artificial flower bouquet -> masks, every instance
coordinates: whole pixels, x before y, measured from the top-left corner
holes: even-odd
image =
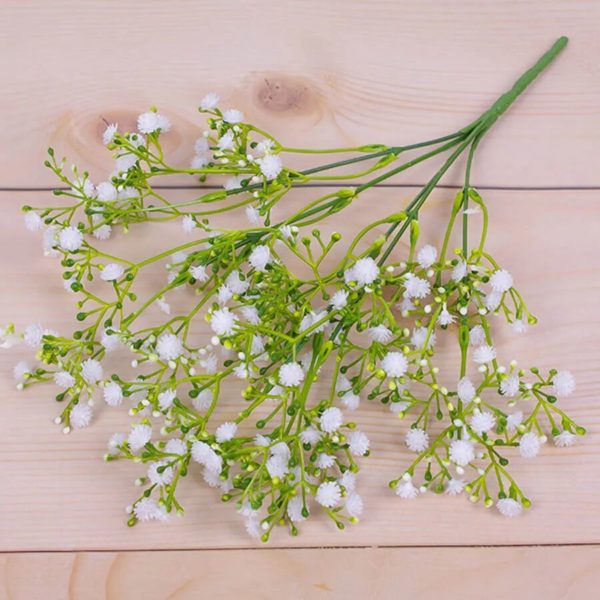
[[[1,332],[4,347],[23,341],[35,350],[35,362],[17,363],[14,372],[20,390],[50,381],[62,411],[55,421],[67,432],[89,426],[98,401],[130,413],[131,427],[109,439],[106,461],[132,460],[140,466],[140,492],[127,509],[129,525],[184,512],[177,493],[183,479],[194,470],[243,516],[249,534],[266,541],[277,524],[297,535],[299,524],[319,508],[341,529],[358,521],[364,506],[356,487],[360,463],[370,454],[369,432],[360,430],[350,417],[365,402],[379,402],[398,418],[398,441],[415,454],[412,462],[400,466],[389,487],[401,498],[412,499],[426,492],[466,496],[507,516],[519,515],[531,502],[510,473],[509,453],[515,447],[524,459],[535,457],[549,437],[559,446],[570,446],[584,431],[559,407],[557,399],[572,394],[576,383],[569,371],[541,371],[502,361],[494,346],[492,316],[501,316],[517,334],[536,322],[507,269],[487,252],[488,212],[483,196],[470,184],[476,148],[493,124],[567,43],[563,37],[478,119],[458,131],[432,140],[391,147],[377,144],[322,150],[291,148],[247,121],[239,110],[222,108],[217,94],[207,94],[198,108],[207,121],[188,169],[169,164],[161,143],[172,125],[156,108],[139,116],[136,132],[121,131],[116,123],[107,125],[103,141],[116,160],[115,169],[104,182],[93,183],[87,173],[65,165],[50,148],[46,165],[60,181],[57,207],[24,207],[26,228],[43,232],[45,253],[58,259],[64,285],[76,300],[75,329],[69,334],[34,324],[18,335],[10,324]],[[319,224],[340,222],[345,210],[373,186],[438,155],[444,162],[402,211],[396,208],[346,239],[338,232],[326,236]],[[420,243],[419,211],[449,168],[465,156],[464,183],[448,206],[448,224],[437,245]],[[109,239],[151,223],[158,228],[171,220],[181,223],[181,240],[175,247],[138,259],[113,253]],[[171,176],[188,177],[196,185],[194,199],[174,203],[160,186]],[[459,357],[453,373],[441,372],[435,343],[444,335],[456,344]],[[164,283],[145,294],[137,284],[157,263],[167,266]],[[299,152],[327,160],[303,171],[288,167]],[[245,212],[246,226],[231,228],[228,212]],[[291,190],[301,190],[303,204],[297,210],[287,201]],[[224,420],[219,407],[231,397],[236,414]],[[172,299],[177,292],[186,309],[174,309]],[[116,367],[108,367],[110,355],[122,357]],[[451,246],[455,231],[462,237],[460,247]],[[324,195],[314,184],[333,184]],[[209,190],[200,185],[207,181],[223,187]],[[477,227],[469,227],[470,216],[477,213]]]

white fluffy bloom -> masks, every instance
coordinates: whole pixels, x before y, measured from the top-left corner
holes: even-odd
[[[90,358],[82,362],[81,367],[81,374],[83,378],[87,383],[91,384],[95,384],[102,379],[103,375],[103,370],[102,366],[99,361]]]
[[[75,227],[70,226],[61,230],[58,237],[59,245],[63,250],[73,252],[78,250],[83,245],[83,234]]]
[[[291,521],[295,523],[301,522],[306,519],[302,513],[303,509],[303,500],[301,495],[297,495],[291,499],[288,503],[287,509],[287,513]]]
[[[348,293],[344,290],[337,290],[333,295],[330,300],[330,304],[335,310],[339,310],[343,308],[347,305]]]
[[[152,430],[149,425],[141,424],[133,426],[128,436],[127,441],[132,452],[136,452],[143,448],[151,440],[152,434]]]
[[[405,293],[408,298],[415,298],[422,299],[426,297],[429,293],[431,288],[430,283],[426,280],[415,276],[411,274],[405,279]]]
[[[511,325],[511,329],[516,333],[526,333],[528,329],[528,325],[526,321],[522,319],[516,319]]]
[[[241,312],[244,318],[251,324],[256,325],[260,323],[260,317],[257,308],[253,306],[245,306],[241,308]]]
[[[568,371],[560,371],[554,376],[553,381],[553,389],[554,393],[558,396],[568,396],[572,394],[575,389],[575,380],[572,374]]]
[[[108,145],[113,141],[114,137],[118,130],[118,124],[114,123],[108,125],[105,130],[102,137],[104,145]]]
[[[462,402],[469,403],[475,398],[476,394],[476,388],[468,377],[463,377],[458,383],[457,389],[457,393],[459,398]]]
[[[437,250],[434,246],[430,245],[426,245],[421,248],[417,254],[417,262],[422,268],[427,269],[433,265],[437,259]]]
[[[153,485],[167,485],[171,483],[175,474],[172,467],[168,466],[168,461],[161,461],[150,463],[147,473],[148,478]]]
[[[406,480],[402,479],[396,486],[395,489],[396,495],[403,499],[415,499],[418,495],[418,489],[413,485],[412,480]]]
[[[557,447],[568,447],[574,445],[576,441],[577,436],[569,431],[564,430],[559,434],[554,437],[554,442]]]
[[[198,265],[196,266],[192,266],[188,269],[193,278],[200,282],[204,282],[208,279],[208,275],[206,272],[206,267],[202,265]]]
[[[486,337],[484,329],[481,325],[477,325],[470,329],[469,334],[469,341],[470,345],[475,346],[480,346],[486,343]]]
[[[167,361],[176,360],[183,352],[183,345],[178,336],[172,333],[164,332],[158,339],[156,343],[156,351],[161,359]]]
[[[507,431],[511,432],[515,431],[521,424],[523,420],[523,416],[524,416],[522,411],[515,411],[517,412],[507,415]]]
[[[116,187],[109,181],[105,181],[98,184],[96,188],[98,201],[107,202],[113,202],[116,200],[118,195]]]
[[[434,332],[429,333],[428,328],[424,326],[413,329],[411,337],[411,343],[418,349],[429,348],[435,345],[436,337]]]
[[[269,180],[276,178],[283,169],[282,162],[279,156],[275,155],[265,155],[260,161],[260,169],[265,178]]]
[[[362,498],[356,493],[351,493],[346,497],[345,508],[346,511],[350,517],[358,518],[363,512],[364,508],[364,504]]]
[[[60,371],[54,374],[54,381],[60,388],[67,389],[71,387],[75,384],[75,378],[69,373],[65,371]]]
[[[118,335],[114,334],[110,334],[105,330],[102,335],[100,341],[107,353],[111,352],[119,346],[120,342]]]
[[[370,442],[367,436],[363,432],[357,431],[352,431],[348,436],[348,440],[349,448],[350,452],[355,456],[364,456],[369,450],[370,446]]]
[[[449,455],[451,461],[460,466],[465,466],[474,460],[475,456],[474,445],[471,441],[465,440],[455,440],[451,442]]]
[[[419,428],[410,428],[405,437],[405,444],[411,451],[419,453],[423,451],[428,448],[429,444],[429,436],[427,432],[423,429]]]
[[[259,271],[264,271],[266,267],[272,260],[270,250],[267,246],[263,245],[259,245],[254,248],[251,253],[248,260],[252,267],[253,267]]]
[[[242,294],[246,292],[249,286],[249,283],[247,279],[242,279],[239,271],[235,270],[230,273],[226,279],[225,282],[228,288],[235,294]]]
[[[465,487],[465,482],[462,480],[453,478],[448,481],[446,489],[446,493],[451,496],[455,496],[459,495],[463,492]]]
[[[18,382],[23,382],[26,375],[32,372],[30,367],[25,361],[21,361],[15,365],[13,369],[13,373],[14,379]]]
[[[289,471],[288,463],[288,459],[285,455],[279,454],[273,454],[267,459],[266,466],[268,472],[271,478],[283,478]]]
[[[395,378],[400,377],[405,374],[408,368],[408,362],[405,356],[400,352],[389,352],[383,359],[381,363],[382,368],[388,377]]]
[[[290,362],[282,365],[279,371],[279,382],[284,386],[298,386],[304,379],[305,375],[301,365],[295,362]]]
[[[385,325],[381,324],[373,327],[370,327],[367,331],[368,336],[374,341],[380,343],[386,343],[390,341],[393,336],[392,332]]]
[[[122,265],[115,263],[110,263],[105,266],[102,270],[100,275],[102,280],[107,281],[113,281],[118,279],[124,274],[124,269]]]
[[[191,233],[196,227],[196,222],[192,216],[190,215],[185,215],[182,220],[182,228],[185,233]]]
[[[69,419],[70,419],[70,424],[73,428],[78,429],[87,427],[91,422],[93,414],[92,409],[88,404],[79,403],[72,407]]]
[[[238,427],[236,423],[232,422],[225,422],[218,426],[215,432],[215,438],[218,443],[222,443],[230,440],[234,438]]]
[[[373,258],[367,257],[358,260],[352,267],[346,270],[344,276],[346,282],[355,281],[359,287],[363,287],[372,283],[376,280],[379,275],[379,267]]]
[[[501,269],[494,272],[490,278],[490,283],[494,291],[498,293],[503,293],[507,291],[512,287],[513,283],[513,277],[507,270]]]
[[[532,458],[538,455],[541,445],[541,440],[537,433],[531,431],[522,435],[519,444],[519,451],[520,455],[524,458]]]
[[[338,483],[329,481],[321,484],[317,490],[315,498],[319,504],[327,508],[331,508],[337,505],[341,498],[341,490]]]
[[[470,425],[473,431],[474,431],[478,434],[486,433],[495,427],[496,421],[494,415],[490,412],[475,412],[470,420]]]
[[[210,92],[204,96],[200,103],[201,110],[211,110],[217,107],[220,99],[218,95],[214,92]]]
[[[340,409],[334,407],[330,407],[324,411],[320,417],[319,421],[321,430],[327,433],[332,433],[340,428],[343,422],[343,415]]]
[[[519,393],[520,381],[518,376],[515,372],[506,378],[501,381],[500,386],[500,390],[503,395],[509,397],[515,397]]]
[[[156,299],[156,303],[162,312],[168,315],[172,314],[171,313],[171,311],[170,304],[162,297],[160,297]]]
[[[197,462],[201,464],[209,471],[216,474],[220,473],[222,469],[222,459],[206,442],[197,441],[192,444],[192,458]]]
[[[24,218],[25,226],[28,231],[35,232],[40,230],[43,225],[43,221],[39,214],[32,210],[28,210],[25,214]]]
[[[245,209],[245,213],[248,220],[251,225],[259,225],[261,222],[261,217],[260,213],[257,208],[249,204]]]
[[[481,364],[485,364],[490,362],[496,358],[496,353],[493,347],[488,345],[481,345],[483,346],[476,347],[473,353],[473,359],[476,363]]]
[[[338,479],[338,483],[345,488],[346,492],[351,492],[355,490],[356,486],[356,479],[357,479],[355,474],[349,470],[348,470],[343,473],[343,475]]]
[[[133,510],[134,514],[138,521],[145,522],[153,520],[166,521],[168,520],[168,514],[165,509],[161,507],[151,498],[143,498],[134,505]]]
[[[114,407],[118,406],[122,403],[123,397],[123,392],[121,387],[116,381],[111,381],[104,386],[103,391],[103,397],[105,401],[109,406]]]
[[[164,411],[169,409],[172,405],[176,397],[176,391],[173,389],[168,389],[158,394],[157,398],[159,407]]]
[[[519,516],[522,512],[522,505],[517,501],[513,499],[509,498],[505,498],[498,500],[496,506],[498,510],[503,516],[508,517],[512,517]]]
[[[451,277],[453,281],[458,282],[462,280],[466,276],[467,272],[467,265],[464,261],[460,261],[454,266]]]
[[[165,448],[165,453],[169,454],[173,454],[181,456],[187,453],[187,444],[183,440],[179,439],[171,439],[166,442]]]
[[[313,427],[309,427],[300,433],[300,438],[303,444],[309,444],[313,445],[319,441],[321,437],[321,433]]]
[[[37,348],[41,345],[42,341],[45,331],[43,327],[39,324],[32,324],[27,327],[24,332],[23,338],[26,344],[27,344],[33,348]]]
[[[360,403],[360,395],[356,394],[351,391],[349,391],[342,396],[340,400],[344,407],[351,411],[353,411],[357,409]]]
[[[240,110],[236,109],[228,109],[223,112],[223,120],[228,123],[232,124],[241,123],[244,119],[244,114]]]
[[[167,132],[172,128],[169,119],[157,112],[151,111],[139,115],[137,122],[138,131],[143,134],[149,134],[159,130],[163,133]]]
[[[196,140],[194,146],[194,150],[196,154],[201,155],[208,152],[210,147],[208,139],[203,136]]]
[[[219,336],[228,336],[232,335],[235,325],[237,321],[237,317],[226,308],[215,310],[211,317],[210,324],[213,331]]]
[[[209,160],[206,155],[195,155],[192,159],[190,164],[191,169],[196,170],[202,169],[207,166]]]
[[[336,457],[333,455],[329,455],[325,453],[320,453],[316,462],[318,468],[323,469],[331,468],[336,462]]]
[[[502,294],[498,292],[493,291],[485,296],[485,306],[488,311],[495,311],[499,306],[501,302],[502,298]]]
[[[450,314],[445,303],[444,303],[442,311],[438,315],[437,323],[441,326],[447,326],[453,323],[455,320],[454,316]]]
[[[208,409],[212,403],[213,399],[213,392],[209,389],[204,389],[192,400],[192,404],[197,411],[202,412]]]
[[[217,143],[219,150],[223,151],[232,150],[235,145],[234,139],[234,135],[232,131],[228,131],[219,138]],[[237,188],[237,185],[232,186]]]

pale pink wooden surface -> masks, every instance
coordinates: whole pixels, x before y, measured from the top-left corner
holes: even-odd
[[[599,2],[385,2],[232,2],[227,5],[176,0],[166,3],[61,0],[51,4],[40,0],[3,2],[0,35],[4,46],[0,103],[5,120],[0,133],[0,196],[2,202],[0,323],[13,319],[21,327],[34,320],[68,330],[72,313],[53,264],[40,255],[38,240],[22,230],[20,204],[52,202],[50,193],[25,191],[55,183],[40,165],[48,144],[100,177],[111,163],[99,140],[103,117],[131,126],[137,113],[156,103],[176,124],[167,149],[176,161],[187,162],[200,125],[194,109],[204,92],[214,89],[291,145],[329,145],[374,142],[410,142],[452,131],[477,115],[561,33],[572,37],[565,54],[511,110],[486,141],[475,168],[475,185],[526,189],[485,192],[492,214],[492,250],[510,267],[541,324],[519,341],[503,336],[501,349],[541,367],[569,367],[578,379],[578,390],[568,408],[590,431],[581,445],[563,452],[549,447],[535,463],[516,463],[516,471],[537,504],[523,519],[509,522],[462,499],[430,498],[404,504],[384,489],[404,458],[401,441],[403,426],[374,406],[365,410],[360,419],[370,430],[376,452],[365,464],[362,489],[368,508],[362,523],[341,535],[320,519],[306,525],[298,539],[277,534],[269,546],[354,546],[600,544],[598,398],[600,276],[598,270],[600,90]],[[126,416],[103,410],[94,428],[65,438],[51,422],[56,411],[47,388],[18,395],[9,374],[19,355],[0,353],[0,551],[233,548],[251,546],[232,507],[220,505],[212,491],[189,482],[185,517],[166,526],[126,529],[122,512],[135,493],[132,483],[138,472],[128,465],[105,465],[100,459],[108,435],[126,423]],[[556,578],[557,598],[595,582],[598,566],[597,550],[564,548],[550,557],[541,550],[457,550],[450,556],[474,566],[483,587],[497,565],[514,564],[524,579],[528,573],[520,564],[533,565],[533,576]],[[44,555],[36,558],[5,556],[0,597],[34,598],[23,573],[42,565],[59,597],[69,597],[62,584],[74,561],[103,582],[107,555]],[[292,580],[311,586],[310,570],[326,559],[335,573],[344,557],[333,554],[295,555],[291,562],[272,563]],[[447,574],[448,551],[423,548],[413,569],[421,578],[414,589],[425,597],[435,591],[422,564],[433,565],[437,586]],[[426,234],[435,239],[451,192],[441,190],[425,212]],[[133,584],[129,575],[146,566],[146,553],[118,558],[126,563],[105,597]],[[389,188],[372,192],[373,208],[407,200],[411,190]],[[369,550],[359,550],[367,564],[395,564],[413,550],[373,557]],[[388,598],[397,570],[382,570],[380,596]],[[203,555],[167,555],[164,564],[192,564]],[[429,171],[425,166],[397,183],[421,183]],[[209,564],[226,566],[228,553],[216,553]],[[359,207],[344,225],[349,228],[363,220]],[[343,575],[335,575],[334,593],[344,589]],[[193,597],[195,582],[175,597]],[[539,567],[547,560],[565,570]],[[297,561],[309,561],[300,572]]]

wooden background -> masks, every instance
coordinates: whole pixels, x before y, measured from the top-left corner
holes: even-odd
[[[0,149],[0,274],[0,324],[13,320],[20,328],[34,321],[69,331],[73,311],[57,276],[57,266],[41,256],[39,240],[23,230],[20,205],[52,203],[53,178],[41,165],[48,144],[97,177],[104,177],[112,163],[100,140],[104,118],[132,127],[136,115],[154,103],[174,121],[167,146],[172,161],[186,163],[201,126],[194,110],[204,93],[214,90],[289,145],[328,146],[367,143],[408,143],[454,131],[477,116],[562,33],[571,37],[567,50],[494,128],[478,154],[473,183],[484,191],[492,214],[492,250],[511,271],[541,323],[524,338],[502,337],[500,351],[545,369],[556,365],[573,371],[579,383],[576,395],[565,404],[590,433],[579,446],[561,451],[547,446],[536,461],[518,461],[515,470],[536,504],[523,518],[510,521],[461,499],[429,497],[403,503],[384,488],[403,460],[401,427],[373,407],[360,416],[372,439],[374,451],[365,468],[360,490],[368,507],[364,518],[353,530],[338,534],[324,519],[309,520],[298,539],[276,534],[266,548],[254,549],[232,507],[220,505],[213,491],[189,482],[184,520],[126,529],[123,508],[134,497],[132,465],[107,465],[100,460],[108,436],[128,420],[117,411],[101,411],[93,428],[66,437],[51,422],[57,411],[47,387],[20,394],[14,388],[10,369],[26,352],[0,352],[0,552],[0,598],[145,598],[252,597],[398,597],[404,595],[474,598],[487,590],[495,598],[588,598],[600,583],[600,425],[598,369],[600,362],[600,272],[598,265],[600,214],[600,1],[430,1],[384,0],[222,1],[3,0],[0,7],[0,59],[2,66]],[[410,199],[412,187],[426,180],[426,165],[370,195],[374,210]],[[439,220],[453,192],[444,188],[434,195],[424,214],[432,240],[439,235]],[[357,208],[348,219],[348,228],[364,219]],[[448,187],[458,183],[457,171],[443,181]]]

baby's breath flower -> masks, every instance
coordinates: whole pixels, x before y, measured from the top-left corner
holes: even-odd
[[[408,368],[408,362],[405,356],[399,352],[389,352],[383,359],[381,363],[382,368],[388,377],[395,378],[403,376],[406,372]]]
[[[568,396],[572,394],[575,389],[575,380],[572,374],[568,371],[560,371],[554,376],[553,381],[553,389],[554,393],[558,396]]]
[[[517,501],[511,498],[501,498],[496,504],[497,509],[503,516],[508,517],[514,517],[519,516],[522,512],[522,505]]]
[[[89,405],[80,403],[75,405],[72,409],[70,415],[70,423],[73,428],[77,429],[84,428],[90,425],[93,416],[92,409]]]
[[[417,261],[420,267],[427,269],[435,263],[437,259],[437,250],[434,246],[430,245],[426,245],[421,248],[417,254]]]
[[[127,440],[132,452],[136,452],[143,448],[146,444],[150,442],[152,435],[152,429],[149,425],[141,424],[133,426]]]
[[[327,508],[333,508],[338,504],[341,498],[341,491],[338,483],[336,482],[329,481],[321,484],[318,489],[315,498],[319,504]]]
[[[74,252],[80,249],[83,243],[83,236],[80,230],[74,227],[70,226],[61,230],[58,237],[59,246],[64,250],[71,252]]]
[[[503,293],[507,291],[512,287],[513,283],[513,279],[510,273],[503,269],[501,269],[494,272],[490,278],[490,283],[494,291],[499,293]]]
[[[429,445],[429,436],[427,432],[423,429],[419,428],[410,428],[406,434],[405,441],[406,445],[411,451],[419,453],[427,449]]]
[[[455,440],[451,442],[450,447],[449,456],[451,461],[460,466],[465,466],[470,463],[475,459],[475,453],[474,444],[468,440]]]
[[[159,112],[149,111],[138,116],[137,123],[139,132],[143,134],[150,134],[159,131],[162,133],[168,132],[171,128],[171,124],[168,118],[158,113]]]
[[[523,434],[519,442],[519,451],[520,455],[524,458],[532,458],[538,455],[541,445],[541,441],[539,436],[534,432],[528,432]]]
[[[496,353],[493,347],[489,345],[483,345],[476,348],[473,353],[473,358],[476,363],[481,364],[489,363],[496,358]]]
[[[279,371],[279,381],[282,385],[287,387],[292,386],[298,386],[304,379],[305,375],[301,365],[293,362],[282,365]]]
[[[113,407],[118,406],[122,403],[123,397],[123,392],[121,387],[116,381],[111,381],[104,386],[103,391],[103,396],[105,401],[108,405]]]

